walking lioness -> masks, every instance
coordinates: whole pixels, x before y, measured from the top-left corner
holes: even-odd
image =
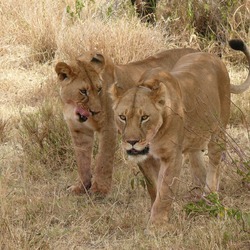
[[[111,100],[108,94],[108,90],[112,84],[116,81],[117,83],[122,82],[122,86],[119,84],[123,91],[133,86],[140,78],[145,71],[156,67],[164,67],[170,71],[180,57],[189,53],[197,52],[195,50],[186,48],[187,49],[176,49],[168,50],[147,58],[143,60],[123,65],[116,65],[107,57],[98,53],[85,53],[74,61],[69,64],[62,62],[57,63],[55,68],[61,88],[60,94],[63,104],[63,111],[66,122],[70,131],[75,150],[77,163],[78,167],[79,181],[76,185],[73,185],[68,189],[77,194],[85,192],[89,189],[95,193],[107,194],[111,187],[113,163],[116,145],[116,138],[117,130],[115,127]],[[94,131],[99,136],[98,154],[93,175],[91,171],[91,159],[94,137]]]
[[[245,82],[241,86],[231,85],[228,73],[225,66],[219,58],[212,54],[199,52],[182,56],[171,71],[163,67],[150,70],[144,73],[137,86],[122,93],[120,88],[115,83],[110,90],[112,98],[116,124],[122,136],[122,144],[129,157],[139,162],[150,156],[160,161],[160,169],[157,164],[141,168],[148,184],[148,189],[152,202],[151,213],[149,223],[155,225],[163,225],[168,220],[170,208],[175,194],[182,163],[183,154],[188,154],[191,166],[191,170],[195,180],[205,185],[204,192],[216,192],[219,186],[220,170],[220,160],[226,145],[225,131],[230,113],[230,93],[241,93],[248,89],[250,82],[250,74]],[[242,51],[246,56],[250,67],[250,51],[241,40],[230,40],[230,46],[234,49]],[[208,145],[209,164],[206,169],[201,150]]]

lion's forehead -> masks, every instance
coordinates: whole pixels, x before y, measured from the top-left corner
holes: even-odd
[[[127,117],[132,118],[130,117],[135,117],[139,116],[139,117],[145,114],[147,112],[143,109],[138,107],[133,107],[129,108],[125,108],[125,110],[123,112]]]
[[[145,90],[137,88],[129,89],[119,101],[118,104],[115,109],[116,113],[119,115],[123,114],[130,118],[135,117],[140,117],[144,115],[149,115],[153,113],[157,112],[153,103],[153,101],[150,97],[149,91],[147,89]]]
[[[117,113],[126,115],[126,116],[131,118],[134,117],[140,117],[144,115],[148,115],[152,114],[156,112],[154,105],[147,99],[143,99],[132,102],[132,100],[124,99],[118,106],[116,110]]]
[[[93,90],[93,91],[98,89],[99,88],[99,84],[98,82],[94,84],[94,83],[90,81],[87,77],[78,77],[65,86],[62,86],[62,91],[64,88],[67,92],[69,88],[70,89],[74,90],[79,91],[80,89]]]
[[[151,99],[148,94],[148,93],[137,88],[133,88],[126,93],[125,94],[122,98],[121,101],[122,105],[130,107],[133,106],[131,107],[139,108],[144,106],[148,103],[149,104],[151,103]]]

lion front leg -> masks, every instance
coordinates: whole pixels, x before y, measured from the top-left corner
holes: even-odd
[[[146,181],[147,189],[151,199],[151,204],[152,206],[156,198],[157,190],[157,182],[160,166],[160,161],[151,156],[149,156],[143,161],[138,163],[139,168],[140,170],[143,174]]]
[[[76,194],[86,193],[89,188],[90,190],[91,184],[91,176],[92,178],[91,169],[91,159],[92,155],[93,139],[94,135],[93,131],[88,129],[80,130],[75,130],[70,128],[70,125],[69,127],[75,152],[78,169],[79,180],[77,184],[71,186],[67,189],[69,190]]]
[[[98,133],[99,145],[97,159],[92,183],[91,192],[100,194],[105,195],[110,191],[112,182],[113,165],[116,148],[117,138],[117,133],[115,128],[109,127],[110,128],[106,129],[105,128]]]
[[[171,209],[171,206],[176,194],[178,185],[178,180],[182,164],[182,154],[180,150],[177,154],[173,152],[168,158],[161,159],[161,165],[158,177],[157,189],[157,193],[155,201],[152,207],[149,221],[149,225],[157,226],[161,226],[166,225],[169,219],[169,213]]]

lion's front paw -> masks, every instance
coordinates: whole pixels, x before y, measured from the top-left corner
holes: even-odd
[[[147,235],[154,236],[158,236],[163,237],[168,234],[172,234],[176,233],[177,229],[178,228],[174,225],[168,222],[164,221],[155,221],[149,220],[149,221],[146,228],[144,232]]]
[[[104,185],[102,185],[94,181],[92,184],[90,191],[90,193],[99,195],[104,197],[108,194],[110,190],[110,186]]]
[[[168,223],[169,221],[169,215],[171,211],[171,202],[167,201],[160,200],[156,200],[153,205],[151,209],[149,223],[148,221],[148,225],[153,225],[157,227]]]
[[[149,219],[147,227],[153,227],[151,228],[155,227],[155,228],[159,227],[159,228],[163,226],[168,224],[168,220],[169,221],[167,216],[162,216],[156,215],[158,216],[152,216],[152,215],[151,213],[150,219]]]
[[[91,186],[91,184],[87,185],[89,186],[83,186],[82,184],[78,184],[76,185],[72,185],[68,187],[67,186],[67,191],[68,191],[73,194],[77,195],[81,195],[87,193]]]

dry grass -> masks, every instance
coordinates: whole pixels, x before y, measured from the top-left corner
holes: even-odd
[[[228,150],[228,156],[224,169],[220,199],[224,208],[233,208],[242,214],[242,219],[237,219],[225,213],[221,216],[215,217],[207,212],[186,214],[184,207],[190,202],[189,193],[191,186],[190,174],[186,164],[180,178],[180,189],[173,206],[171,221],[175,226],[175,231],[160,235],[147,235],[144,231],[149,214],[150,202],[138,169],[125,160],[120,150],[117,151],[112,192],[107,198],[101,200],[96,197],[83,196],[79,197],[69,195],[65,189],[76,179],[76,166],[68,132],[63,120],[53,66],[59,60],[73,58],[85,51],[95,49],[108,54],[118,63],[126,63],[130,61],[140,59],[164,49],[180,46],[190,46],[212,52],[217,50],[217,42],[200,38],[188,24],[184,25],[181,35],[175,26],[180,28],[179,19],[164,20],[153,27],[148,27],[137,19],[128,1],[87,1],[79,12],[74,6],[82,1],[48,1],[18,0],[0,1],[1,38],[0,45],[0,190],[0,249],[223,249],[249,249],[250,245],[249,232],[250,224],[248,215],[250,206],[249,189],[241,182],[249,169],[249,160],[250,150],[247,129],[249,123],[250,103],[249,92],[239,96],[233,96],[233,102],[240,108],[232,107],[231,126],[227,131],[233,140]],[[230,51],[223,45],[223,59],[226,63],[234,83],[239,83],[247,76],[247,70],[243,63],[242,56]],[[247,18],[242,14],[237,17],[229,14],[232,35],[239,34],[244,40],[249,41],[249,32],[241,28]],[[186,9],[179,4],[179,13],[184,13]],[[65,9],[69,5],[71,16]],[[165,27],[171,23],[171,31]],[[236,65],[236,59],[241,61],[240,65]]]

